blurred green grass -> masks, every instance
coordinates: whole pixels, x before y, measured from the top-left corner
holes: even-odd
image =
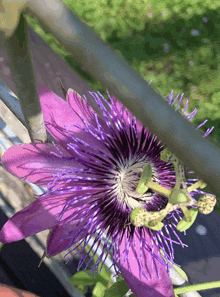
[[[156,89],[165,97],[174,89],[174,94],[185,93],[182,108],[187,99],[189,100],[188,114],[197,107],[198,111],[192,122],[195,126],[208,119],[208,123],[200,129],[205,132],[207,128],[215,127],[210,137],[215,142],[220,143],[220,60],[220,43],[219,39],[220,19],[220,1],[208,0],[156,0],[152,1],[144,0],[62,0],[73,11],[106,42],[113,46],[117,51],[121,53],[128,63],[148,81],[152,80],[152,86]],[[60,55],[96,90],[104,92],[100,84],[89,77],[77,64],[52,35],[42,29],[37,20],[29,15],[25,14],[26,19],[32,28]]]

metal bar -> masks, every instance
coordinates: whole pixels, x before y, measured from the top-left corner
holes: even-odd
[[[32,142],[40,141],[45,142],[47,138],[46,132],[37,89],[35,81],[35,77],[33,67],[32,59],[29,47],[29,38],[28,29],[26,21],[22,14],[17,28],[11,37],[7,39],[4,39],[4,46],[9,60],[9,64],[14,81],[21,107],[25,120],[28,131]]]
[[[207,183],[217,196],[220,192],[220,152],[216,145],[209,140],[204,138],[177,112],[150,86],[144,79],[129,66],[127,62],[119,57],[112,48],[105,44],[97,37],[93,31],[89,28],[59,0],[48,1],[44,0],[36,1],[30,0],[28,4],[28,9],[37,16],[43,27],[57,38],[67,51],[69,51],[78,63],[95,79],[101,83],[104,88],[108,88],[109,92],[114,95],[153,133],[189,168],[197,173],[197,175]]]
[[[4,103],[18,119],[24,126],[26,125],[24,116],[21,109],[20,102],[16,95],[5,85],[5,83],[0,80],[0,98]]]

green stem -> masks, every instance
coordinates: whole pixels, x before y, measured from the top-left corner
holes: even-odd
[[[173,162],[175,172],[176,178],[176,183],[174,187],[174,189],[179,189],[181,184],[181,177],[178,173],[178,169],[179,169],[177,165]]]
[[[181,207],[181,209],[185,217],[185,219],[187,222],[191,222],[192,218],[188,209],[186,206],[182,206],[184,207]]]
[[[198,181],[192,185],[187,188],[187,190],[189,193],[200,187],[201,188],[205,187],[206,184],[201,180]]]
[[[179,288],[175,288],[174,290],[175,294],[181,294],[189,292],[197,291],[201,290],[205,290],[209,289],[218,288],[220,287],[220,281],[213,281],[215,282],[210,282],[198,284],[196,284],[184,287]]]
[[[155,192],[164,196],[168,198],[169,198],[170,194],[171,194],[171,190],[164,187],[155,182],[149,181],[150,182],[146,183],[147,188],[148,187]]]

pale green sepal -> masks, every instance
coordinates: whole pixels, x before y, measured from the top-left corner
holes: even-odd
[[[198,209],[196,208],[191,208],[189,211],[189,213],[191,217],[192,218],[190,222],[187,222],[185,216],[183,218],[178,224],[176,228],[181,232],[182,232],[190,228],[196,219],[198,213]]]
[[[92,292],[92,297],[104,297],[104,295],[106,290],[106,286],[104,286],[101,282],[97,282]]]
[[[148,187],[146,185],[147,182],[151,181],[152,175],[152,168],[150,164],[146,164],[144,167],[143,171],[141,175],[139,183],[136,189],[136,192],[140,194],[144,194],[148,189]]]
[[[129,290],[130,289],[128,285],[125,280],[120,280],[122,281],[119,281],[113,284],[110,288],[105,291],[104,297],[124,297]]]

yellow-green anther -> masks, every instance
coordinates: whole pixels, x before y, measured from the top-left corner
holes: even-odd
[[[153,223],[152,225],[153,220],[160,217],[164,210],[163,210],[159,212],[158,211],[154,212],[149,212],[144,208],[142,208],[138,207],[133,210],[130,215],[131,223],[136,227],[141,227],[145,226],[153,230],[155,230],[157,231],[162,229],[163,225],[163,224],[159,219],[158,223]]]
[[[183,203],[188,201],[186,194],[184,191],[185,190],[174,189],[172,190],[171,191],[170,198],[170,202],[173,204],[178,204]]]
[[[160,159],[165,162],[168,162],[168,157],[169,159],[168,152],[169,152],[168,148],[165,148],[160,154]]]
[[[157,225],[153,225],[152,227],[151,222],[145,222],[145,226],[148,228],[153,230],[158,231],[162,229],[164,225],[162,222],[158,222],[158,224]]]
[[[146,210],[139,207],[138,207],[134,209],[133,209],[130,215],[130,218],[132,225],[139,227],[139,226],[143,226],[145,223],[145,221],[142,216],[140,218],[140,213],[144,211],[142,210]]]
[[[208,185],[206,183],[201,180],[200,181],[200,188],[202,189],[206,187]]]
[[[156,219],[153,220],[148,223],[149,227],[150,229],[151,227],[151,229],[155,227],[159,224],[160,224],[162,220],[166,217],[167,213],[167,212],[163,215],[162,215]]]
[[[145,193],[148,189],[148,186],[145,184],[150,181],[151,181],[152,175],[152,169],[150,164],[146,164],[141,175],[139,183],[136,189],[136,192],[140,194],[141,194]]]
[[[185,179],[184,166],[180,160],[173,154],[167,149],[169,148],[165,148],[161,153],[160,155],[160,159],[165,162],[170,162],[173,164],[176,176],[176,183],[174,187],[174,189],[179,189],[181,185],[181,183],[186,190]]]
[[[191,221],[189,222],[187,222],[185,215],[183,218],[178,224],[176,228],[181,232],[182,232],[190,228],[194,222],[196,218],[198,213],[198,209],[194,208],[191,208],[189,211],[189,213],[191,217]]]

